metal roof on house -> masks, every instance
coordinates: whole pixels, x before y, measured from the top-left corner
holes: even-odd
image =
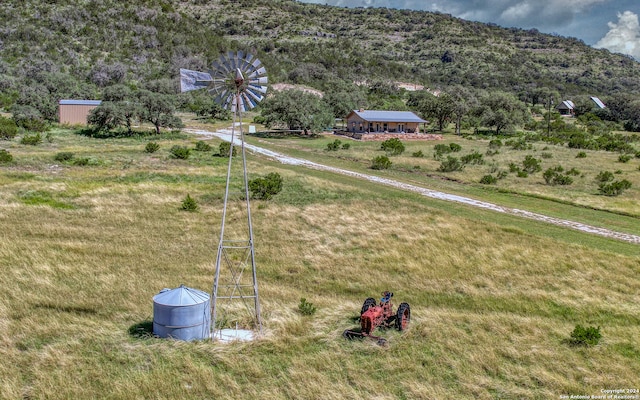
[[[416,116],[413,112],[407,111],[393,111],[371,110],[354,110],[353,113],[354,113],[364,120],[370,122],[412,122],[421,123],[428,122]]]
[[[602,109],[606,108],[605,104],[597,97],[591,97],[591,99],[598,107]]]
[[[59,101],[60,106],[61,105],[80,105],[97,106],[101,104],[101,100],[82,100],[68,99],[64,99]]]
[[[567,109],[571,110],[575,108],[575,107],[574,103],[570,100],[565,100],[567,101],[562,101],[562,102],[558,107],[558,109]]]

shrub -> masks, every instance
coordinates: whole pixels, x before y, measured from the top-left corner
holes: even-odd
[[[0,163],[8,163],[12,161],[13,160],[13,156],[7,150],[1,149],[0,150]]]
[[[587,156],[586,152],[582,151],[581,151],[577,153],[576,158],[586,158]]]
[[[553,158],[553,157],[552,153],[547,152],[543,152],[542,154],[541,152],[541,157],[545,159],[549,159]]]
[[[618,161],[622,163],[626,163],[631,160],[632,156],[628,154],[623,154],[618,157]]]
[[[78,158],[73,160],[73,165],[82,166],[84,166],[89,165],[90,161],[90,159],[86,157],[81,157],[83,158]]]
[[[338,139],[335,139],[334,141],[327,144],[327,151],[335,151],[339,150],[340,146],[342,142]]]
[[[342,149],[344,150],[348,150],[350,147],[350,143],[345,143],[342,145]]]
[[[190,151],[191,150],[186,147],[175,145],[170,149],[171,156],[172,158],[181,159],[188,159],[190,155]]]
[[[602,337],[600,331],[600,327],[596,327],[590,326],[586,328],[580,325],[576,325],[576,326],[570,335],[569,343],[575,346],[590,346],[597,345]]]
[[[40,134],[41,133],[38,133],[34,135],[27,135],[23,136],[20,142],[22,144],[28,145],[32,145],[34,146],[39,144],[42,142],[42,138]]]
[[[498,179],[492,175],[488,174],[490,175],[485,175],[480,179],[480,183],[485,184],[493,184],[497,183]]]
[[[544,173],[543,176],[547,184],[554,185],[569,185],[573,183],[573,179],[566,173],[565,174],[562,166],[555,166],[557,167],[547,169]]]
[[[64,162],[72,160],[74,157],[74,153],[70,152],[59,152],[54,156],[54,160],[60,162]]]
[[[476,151],[472,153],[468,154],[461,157],[461,162],[464,164],[482,165],[484,162],[482,154],[481,154]]]
[[[451,152],[457,152],[461,151],[462,148],[461,145],[452,142],[452,143],[449,144],[449,149],[450,147]]]
[[[196,141],[195,151],[204,152],[208,152],[212,150],[211,146],[207,143],[203,141],[198,141],[197,143]]]
[[[387,156],[377,156],[379,157],[375,157],[372,161],[371,169],[378,170],[382,170],[387,169],[391,167],[392,163]]]
[[[501,148],[503,145],[502,141],[499,139],[491,139],[489,143],[489,148],[494,150],[497,149]]]
[[[444,172],[450,172],[462,170],[464,168],[464,164],[457,158],[448,155],[446,160],[442,161],[440,166],[437,171]]]
[[[632,186],[628,180],[621,180],[619,181],[618,180],[611,182],[603,182],[599,184],[599,193],[606,196],[617,196]]]
[[[397,138],[388,139],[381,143],[381,150],[385,151],[389,155],[400,155],[405,151],[405,147],[403,143]]]
[[[4,139],[6,140],[13,139],[17,134],[18,128],[15,122],[11,119],[0,116],[0,139]]]
[[[248,182],[249,189],[251,193],[251,198],[262,200],[268,200],[281,191],[283,186],[283,180],[279,173],[270,173],[265,176],[256,178]]]
[[[420,149],[419,151],[412,153],[412,157],[420,158],[424,157],[424,155],[422,151]]]
[[[192,198],[188,193],[187,195],[183,200],[181,205],[181,209],[185,211],[192,212],[193,212],[197,211],[199,207],[196,200]]]
[[[219,156],[224,157],[228,157],[231,147],[231,143],[229,142],[221,142],[219,146]],[[237,151],[235,146],[233,146],[233,152],[232,156],[236,156],[237,155]]]
[[[528,154],[522,164],[523,166],[523,170],[527,172],[528,173],[533,173],[541,171],[542,167],[540,165],[540,160],[535,158]]]
[[[309,316],[314,314],[317,310],[315,306],[304,298],[300,298],[300,303],[298,307],[299,312],[303,315]]]
[[[614,179],[614,175],[612,172],[608,171],[602,171],[595,177],[596,181],[600,183],[604,182],[608,182],[613,180]]]
[[[148,142],[145,147],[144,151],[147,153],[154,153],[160,149],[160,145],[158,143],[154,142]]]

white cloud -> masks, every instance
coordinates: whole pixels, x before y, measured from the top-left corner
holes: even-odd
[[[608,24],[610,31],[593,46],[597,48],[604,48],[613,52],[625,54],[633,56],[635,59],[640,60],[640,25],[638,15],[630,11],[626,11],[618,16],[618,23],[609,22]]]

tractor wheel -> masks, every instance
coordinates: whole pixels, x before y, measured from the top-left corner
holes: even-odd
[[[370,307],[375,307],[376,305],[376,300],[373,298],[367,298],[364,302],[361,311],[361,315],[365,313]]]
[[[411,316],[410,307],[408,303],[401,303],[398,308],[395,323],[396,327],[399,331],[403,331],[407,329],[410,321]]]

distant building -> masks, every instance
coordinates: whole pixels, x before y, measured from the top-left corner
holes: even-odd
[[[597,97],[591,97],[591,100],[595,103],[598,108],[602,109],[606,108],[606,105]]]
[[[404,111],[361,110],[353,110],[346,118],[347,123],[346,130],[353,133],[419,133],[419,124],[427,122],[412,112]]]
[[[565,100],[560,103],[557,107],[557,111],[562,115],[574,115],[575,113],[575,104],[570,100]]]
[[[61,124],[80,125],[87,125],[89,112],[101,104],[101,100],[77,100],[67,99],[59,101],[59,121]]]

